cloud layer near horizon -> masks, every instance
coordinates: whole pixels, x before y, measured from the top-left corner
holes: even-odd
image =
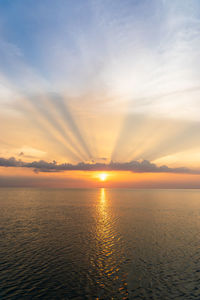
[[[159,166],[146,160],[141,161],[119,162],[112,162],[112,160],[109,164],[101,163],[87,163],[81,162],[77,164],[63,163],[59,165],[56,161],[48,162],[43,160],[30,162],[25,162],[21,160],[17,160],[13,157],[9,158],[0,158],[0,167],[12,167],[29,168],[33,169],[35,173],[44,172],[50,172],[73,171],[128,171],[136,173],[166,173],[189,174],[200,174],[200,170],[195,170],[185,167],[171,168],[165,165]]]

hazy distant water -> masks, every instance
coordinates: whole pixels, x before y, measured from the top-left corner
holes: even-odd
[[[1,189],[0,190],[0,217],[1,241],[0,264],[0,299],[97,299],[171,299],[200,299],[200,190],[106,190],[102,189],[80,190]]]

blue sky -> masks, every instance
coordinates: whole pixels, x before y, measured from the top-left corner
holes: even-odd
[[[41,77],[49,83],[60,87],[70,81],[70,85],[75,85],[77,90],[79,85],[86,85],[86,80],[90,81],[94,73],[102,80],[102,84],[108,85],[110,80],[111,85],[121,80],[120,75],[115,79],[112,72],[127,72],[127,64],[132,68],[144,67],[142,63],[146,65],[147,71],[152,73],[152,63],[157,63],[155,67],[159,72],[162,66],[167,68],[166,60],[170,59],[169,64],[174,62],[174,68],[181,67],[181,60],[185,61],[185,56],[191,55],[190,70],[198,62],[195,56],[191,57],[197,49],[197,42],[199,11],[199,1],[95,1],[15,1],[1,1],[0,7],[1,19],[1,67],[3,72],[16,83],[24,84],[23,73],[17,74],[24,63],[36,76]],[[175,57],[180,55],[180,61]],[[136,62],[140,63],[139,67]],[[165,70],[169,72],[173,70]]]
[[[173,167],[182,166],[195,166],[196,161],[200,168],[200,127],[199,123],[200,107],[200,62],[199,58],[200,42],[200,1],[187,0],[131,1],[125,0],[61,1],[45,0],[39,1],[21,0],[9,1],[0,1],[0,107],[2,135],[0,140],[2,157],[16,156],[23,151],[26,159],[40,159],[76,162],[97,162],[103,160],[125,161],[146,159],[157,164],[166,164]]]

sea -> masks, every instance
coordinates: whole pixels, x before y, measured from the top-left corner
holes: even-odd
[[[75,299],[79,300],[90,299],[184,299],[200,299],[200,190],[185,189],[181,190],[148,189],[144,190],[130,189],[56,189],[0,188],[0,299]]]

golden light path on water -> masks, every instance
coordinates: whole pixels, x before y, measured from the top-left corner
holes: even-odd
[[[127,299],[127,285],[126,274],[121,274],[121,266],[125,260],[123,240],[118,230],[118,219],[115,214],[112,210],[107,193],[105,188],[101,188],[96,208],[96,244],[95,257],[92,257],[91,260],[92,265],[98,270],[98,278],[97,282],[99,286],[100,290],[100,299],[106,291],[114,291],[118,290],[119,295],[120,299]]]

